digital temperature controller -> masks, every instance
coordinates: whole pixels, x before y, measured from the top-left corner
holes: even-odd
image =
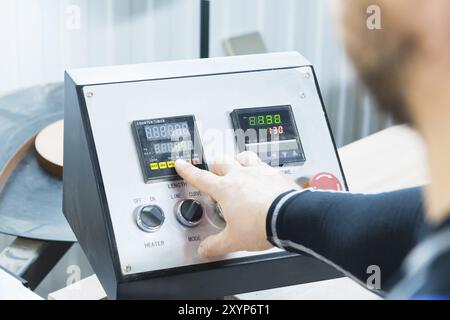
[[[234,110],[231,115],[234,128],[236,132],[237,142],[240,152],[247,151],[254,151],[265,162],[274,166],[282,166],[286,164],[305,162],[306,158],[303,150],[296,123],[293,115],[291,105],[281,106],[241,109]]]
[[[146,120],[134,121],[132,125],[142,169],[146,182],[163,179],[168,180],[178,179],[179,178],[175,170],[175,161],[179,159],[183,159],[190,162],[199,168],[206,169],[204,158],[202,145],[196,128],[195,117],[191,116],[185,116]]]

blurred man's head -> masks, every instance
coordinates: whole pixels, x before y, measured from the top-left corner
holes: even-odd
[[[450,161],[450,148],[446,145],[450,137],[450,0],[336,0],[342,14],[346,46],[360,76],[371,91],[381,107],[394,115],[397,120],[412,123],[420,132],[426,144],[431,184],[427,188],[427,208],[429,221],[440,222],[450,214],[450,169],[448,165]],[[366,12],[375,5],[380,8],[382,30],[372,29],[370,14]],[[369,29],[367,24],[369,18]]]
[[[381,107],[394,115],[396,119],[402,122],[417,122],[410,104],[413,77],[417,75],[415,68],[431,67],[431,63],[435,63],[437,59],[447,60],[450,56],[449,48],[450,38],[450,0],[340,0],[341,11],[343,20],[345,39],[348,51],[356,67],[360,77],[371,91]],[[370,29],[375,18],[368,12],[368,8],[374,8],[373,5],[379,6],[381,15],[381,29]]]

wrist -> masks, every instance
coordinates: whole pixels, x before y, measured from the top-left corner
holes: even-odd
[[[266,215],[265,224],[266,238],[269,243],[277,247],[281,247],[277,240],[278,238],[277,231],[277,225],[278,217],[287,199],[290,198],[296,194],[303,192],[298,190],[292,189],[292,190],[285,192],[281,194],[272,202]]]

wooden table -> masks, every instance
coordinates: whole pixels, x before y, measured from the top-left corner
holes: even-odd
[[[428,184],[425,149],[419,136],[409,128],[402,126],[398,126],[383,131],[347,146],[339,150],[343,166],[347,179],[350,191],[361,193],[377,193]],[[338,279],[294,286],[238,295],[239,299],[366,299],[379,299],[379,297],[366,290],[347,278]],[[49,295],[49,299],[104,299],[106,296],[96,276],[94,275],[72,285]]]

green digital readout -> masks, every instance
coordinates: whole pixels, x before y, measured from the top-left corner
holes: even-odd
[[[258,126],[271,125],[275,125],[282,124],[282,119],[281,114],[267,114],[269,115],[248,116],[249,126]]]
[[[255,152],[261,160],[275,167],[292,164],[296,165],[305,162],[305,156],[291,105],[276,106],[236,109],[231,113],[231,117],[236,134],[236,139],[238,146],[240,152],[249,151]]]

